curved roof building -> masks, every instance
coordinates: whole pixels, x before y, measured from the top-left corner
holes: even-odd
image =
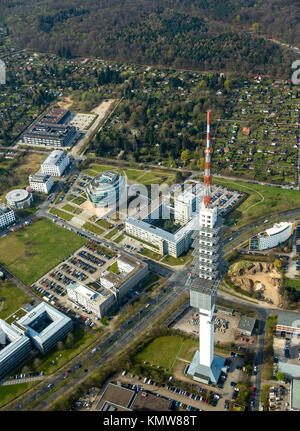
[[[89,200],[97,207],[108,207],[115,206],[123,192],[125,191],[126,185],[125,177],[114,171],[106,171],[92,179],[86,189],[86,193]]]
[[[6,197],[7,203],[10,206],[14,208],[22,208],[20,209],[27,207],[31,205],[33,198],[32,199],[32,194],[27,191],[28,190],[20,189],[16,189],[7,193]]]

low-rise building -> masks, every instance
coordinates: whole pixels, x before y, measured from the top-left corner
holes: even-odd
[[[42,302],[18,321],[13,321],[12,326],[18,331],[29,337],[33,346],[44,354],[49,351],[73,329],[72,319],[44,302]]]
[[[44,174],[41,172],[37,172],[36,174],[32,175],[29,176],[29,183],[32,190],[42,193],[48,194],[53,186],[54,185],[54,181],[52,176],[50,175]]]
[[[129,407],[131,403],[135,396],[135,391],[121,386],[113,383],[109,383],[104,390],[102,395],[97,404],[95,410],[104,411],[133,411]]]
[[[295,313],[285,312],[280,312],[277,318],[276,332],[281,333],[295,335],[300,335],[300,320]]]
[[[33,199],[32,193],[24,189],[16,189],[7,193],[6,198],[8,206],[9,206],[16,209],[23,209],[32,205]]]
[[[287,222],[275,223],[272,228],[267,229],[263,232],[260,233],[249,240],[249,250],[263,250],[276,247],[280,244],[288,240],[293,233],[294,229],[294,223]]]
[[[60,150],[56,150],[51,152],[51,153],[41,165],[41,172],[44,174],[52,176],[61,176],[68,165],[69,165],[70,161],[68,155],[64,151]]]
[[[7,226],[11,225],[15,220],[15,214],[13,210],[9,207],[4,205],[5,204],[0,204],[0,229]]]
[[[241,335],[252,336],[256,322],[256,320],[257,319],[246,316],[241,316],[237,329],[237,333]]]
[[[290,402],[291,410],[298,411],[300,410],[300,379],[298,378],[293,378],[292,380],[291,387],[290,398]]]
[[[4,377],[7,374],[14,368],[18,366],[29,355],[31,351],[31,346],[29,338],[25,335],[21,333],[4,321],[0,319],[0,378]]]

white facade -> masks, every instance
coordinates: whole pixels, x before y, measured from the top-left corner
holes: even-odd
[[[51,152],[51,153],[47,158],[41,165],[41,169],[42,173],[47,175],[54,176],[61,176],[66,168],[69,164],[70,163],[69,156],[64,151],[60,150],[56,150]]]
[[[123,272],[128,273],[134,270],[134,266],[133,266],[127,262],[123,259],[122,258],[118,258],[117,261],[120,272]]]
[[[214,306],[210,311],[206,310],[199,309],[199,350],[200,364],[205,365],[203,366],[211,367],[212,362],[214,357],[214,325],[213,321],[214,311]]]
[[[184,224],[188,222],[197,208],[197,198],[195,194],[190,191],[185,191],[174,197],[174,219]]]
[[[29,338],[23,334],[18,332],[17,330],[4,321],[0,319],[0,379],[7,374],[14,368],[20,364],[31,352],[31,346]]]
[[[16,189],[7,193],[6,198],[8,206],[18,209],[22,209],[30,206],[33,200],[32,194],[27,191],[28,190],[20,189]]]
[[[13,223],[14,223],[15,219],[15,215],[14,211],[10,208],[4,205],[2,206],[0,206],[0,229],[4,227],[8,226]]]
[[[272,228],[266,229],[265,233],[258,234],[256,238],[251,239],[251,245],[257,238],[258,244],[258,250],[263,250],[275,247],[289,239],[292,234],[294,227],[294,223],[284,222],[274,224]]]
[[[46,175],[41,173],[37,173],[34,175],[29,176],[29,183],[32,190],[42,193],[48,194],[53,186],[54,185],[54,181],[52,176],[50,175]]]

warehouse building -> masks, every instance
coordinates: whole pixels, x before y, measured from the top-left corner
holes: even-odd
[[[14,328],[4,321],[0,319],[0,379],[6,375],[13,369],[19,365],[31,352],[31,346],[29,338],[25,335],[20,333]]]
[[[32,190],[42,193],[48,194],[53,186],[54,184],[53,176],[44,174],[41,172],[37,172],[36,174],[32,175],[29,176],[29,183]]]
[[[0,204],[0,229],[7,226],[11,225],[15,220],[15,214],[13,210],[9,207],[3,204]]]
[[[54,308],[42,301],[38,306],[17,321],[13,322],[12,326],[17,330],[28,336],[32,344],[35,348],[43,353],[45,353],[52,349],[57,343],[59,341],[63,339],[73,328],[72,320],[68,317]]]
[[[52,176],[61,176],[68,165],[69,165],[70,161],[68,155],[64,151],[60,150],[55,150],[51,152],[51,153],[41,165],[41,172],[44,174]]]

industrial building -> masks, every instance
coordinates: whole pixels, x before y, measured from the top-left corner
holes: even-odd
[[[37,172],[36,174],[32,175],[29,176],[29,184],[32,189],[33,190],[42,193],[48,194],[53,186],[54,184],[53,176],[44,174],[41,172]]]
[[[38,306],[21,318],[19,320],[12,323],[12,327],[18,331],[29,337],[34,348],[44,353],[49,351],[73,329],[73,324],[70,318],[44,302],[41,302]]]
[[[240,335],[252,336],[256,322],[256,320],[257,319],[246,316],[241,316],[239,323],[238,322],[237,333]]]
[[[126,181],[125,177],[114,171],[106,171],[92,179],[86,188],[86,193],[87,197],[94,206],[103,208],[116,207],[120,200],[126,189]]]
[[[93,313],[100,318],[107,314],[113,309],[118,307],[131,289],[136,288],[143,283],[145,278],[149,274],[148,265],[142,262],[124,255],[119,255],[116,261],[118,268],[118,272],[117,274],[108,270],[103,272],[98,282],[94,283],[95,289],[92,288],[78,282],[67,285],[67,293],[69,298],[74,302],[82,306]]]
[[[7,193],[6,197],[7,203],[7,205],[15,209],[23,209],[27,207],[32,206],[31,205],[33,201],[32,193],[31,192],[24,189],[16,189]]]
[[[277,320],[276,330],[279,334],[280,333],[295,335],[300,335],[300,319],[298,319],[296,314],[286,311],[288,312],[282,312],[278,315]]]
[[[3,204],[0,204],[0,229],[7,226],[11,225],[15,220],[15,214],[13,210],[9,207]]]
[[[211,154],[209,133],[210,113],[208,110],[207,117],[207,145],[205,153],[204,198],[200,210],[199,224],[193,235],[194,239],[194,258],[189,276],[186,284],[190,291],[190,305],[198,309],[199,315],[199,350],[197,350],[191,363],[188,369],[187,374],[197,381],[207,383],[217,383],[224,365],[225,359],[214,354],[214,324],[213,322],[215,303],[217,296],[218,287],[222,279],[226,265],[223,259],[222,250],[223,245],[222,236],[222,220],[218,215],[217,207],[211,207],[211,185],[210,162],[210,154]]]
[[[263,250],[276,247],[290,238],[294,231],[294,223],[288,222],[282,222],[280,223],[275,223],[272,228],[267,229],[263,232],[260,233],[249,240],[249,250]]]
[[[64,151],[60,150],[55,150],[51,152],[51,153],[41,165],[41,172],[46,175],[55,176],[53,177],[60,176],[61,176],[66,168],[69,164],[70,163],[69,156]]]
[[[0,378],[4,377],[7,374],[13,369],[23,362],[23,360],[28,357],[32,350],[30,340],[26,335],[22,334],[10,325],[4,321],[0,319]]]

